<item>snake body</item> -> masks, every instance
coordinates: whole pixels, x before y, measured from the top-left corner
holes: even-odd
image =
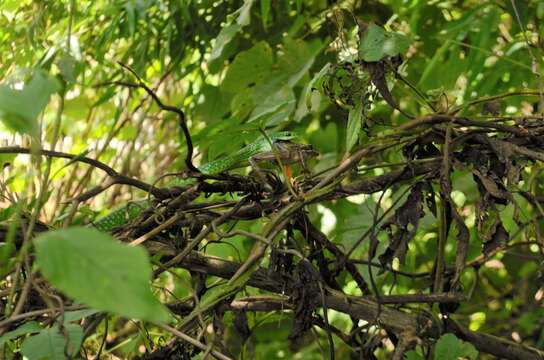
[[[269,134],[267,137],[262,136],[253,142],[239,150],[229,155],[202,165],[199,169],[203,174],[212,175],[221,173],[244,166],[253,157],[259,154],[270,152],[272,151],[271,143],[278,141],[287,141],[296,137],[293,132],[286,131]],[[139,215],[143,210],[149,206],[149,201],[147,199],[133,201],[95,221],[92,225],[99,230],[106,232],[110,232],[116,228],[124,225]],[[177,179],[168,185],[173,186],[179,186],[186,185],[188,180]]]

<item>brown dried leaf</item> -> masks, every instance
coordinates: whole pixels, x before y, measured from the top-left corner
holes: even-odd
[[[492,101],[488,101],[483,104],[482,114],[485,115],[490,114],[496,116],[498,116],[501,112],[502,103],[498,100],[494,100]]]
[[[413,118],[402,110],[392,96],[389,90],[385,76],[386,70],[386,64],[383,60],[378,62],[366,62],[365,64],[368,68],[372,84],[376,87],[378,91],[387,104],[398,111],[405,116],[409,118]]]
[[[398,257],[402,264],[404,261],[409,242],[413,237],[417,230],[420,218],[424,216],[423,205],[423,195],[422,191],[423,185],[422,181],[415,184],[405,202],[397,209],[392,217],[382,225],[382,229],[386,229],[390,232],[389,241],[389,245],[385,252],[379,257],[379,261],[383,265],[391,263],[393,257]],[[393,225],[397,229],[393,234]]]
[[[489,255],[491,253],[496,249],[505,244],[506,244],[509,238],[509,235],[507,231],[504,227],[501,221],[499,216],[497,215],[495,222],[492,228],[490,233],[485,236],[485,240],[483,246],[483,252],[485,256]]]
[[[469,230],[462,218],[457,211],[450,198],[450,204],[451,212],[453,216],[458,233],[456,238],[457,242],[456,247],[455,270],[454,278],[452,282],[455,286],[458,282],[466,262],[469,247],[470,235]]]
[[[295,342],[305,334],[312,326],[312,318],[314,310],[316,309],[321,299],[319,287],[320,278],[317,272],[307,260],[301,260],[298,265],[298,282],[293,290],[292,301],[295,306],[295,316],[291,333],[288,338],[292,341]]]
[[[251,332],[249,327],[247,318],[246,313],[245,311],[235,311],[234,313],[235,315],[233,323],[234,327],[236,331],[240,336],[242,340],[242,342],[244,342],[251,336]]]
[[[503,190],[503,185],[495,181],[490,177],[484,174],[477,169],[473,169],[473,173],[475,176],[475,180],[492,196],[497,199],[504,200],[500,203],[505,203],[505,201],[511,199],[511,195],[507,191]],[[480,192],[482,192],[482,188],[480,185]]]
[[[437,207],[435,199],[435,193],[433,188],[430,182],[426,182],[424,187],[425,193],[424,195],[426,204],[429,209],[434,216],[437,217]]]

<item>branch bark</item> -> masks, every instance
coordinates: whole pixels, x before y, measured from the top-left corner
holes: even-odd
[[[417,337],[435,339],[445,332],[451,332],[460,338],[472,343],[479,351],[494,355],[501,358],[517,360],[534,359],[544,359],[543,351],[484,333],[471,331],[451,319],[446,320],[446,329],[443,329],[439,321],[424,313],[407,313],[387,307],[382,305],[378,314],[378,303],[367,297],[358,297],[350,296],[339,291],[327,289],[325,300],[326,307],[370,322],[377,320],[381,326],[396,333],[401,334],[408,330],[413,330]],[[206,256],[196,252],[192,252],[177,265],[197,272],[229,279],[239,268],[241,264],[210,256]],[[285,292],[289,295],[289,290],[292,286],[292,282],[288,281],[280,275],[259,267],[250,277],[248,285],[264,290],[280,294]],[[165,244],[154,242],[148,242],[148,250],[153,253],[161,253],[165,256],[173,256],[176,252]]]

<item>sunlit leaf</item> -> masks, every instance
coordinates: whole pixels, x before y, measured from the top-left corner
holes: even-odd
[[[8,166],[13,164],[13,162],[17,156],[17,154],[0,154],[0,170],[4,169],[4,167]]]
[[[249,85],[258,83],[267,78],[270,72],[273,62],[272,50],[266,42],[259,42],[249,50],[241,52],[237,55],[234,61],[229,67],[221,86],[221,90],[228,93],[238,93]]]
[[[236,34],[241,30],[242,26],[238,24],[232,24],[224,27],[216,38],[214,47],[212,49],[211,54],[209,60],[211,62],[221,57],[221,56],[226,45],[230,43]]]
[[[29,82],[20,90],[11,88],[5,85],[0,85],[0,119],[11,129],[21,133],[36,135],[38,130],[38,125],[36,121],[37,116],[45,107],[49,101],[50,96],[60,88],[58,81],[50,77],[42,71],[36,71]]]
[[[234,23],[224,26],[221,30],[215,41],[214,47],[212,48],[210,57],[208,61],[211,62],[221,57],[225,48],[233,39],[240,31],[243,27],[249,25],[250,21],[250,13],[254,0],[245,0],[244,5],[235,12],[239,14],[236,20],[236,23]]]
[[[244,0],[244,4],[243,5],[237,12],[238,12],[238,16],[236,20],[237,23],[242,26],[246,26],[249,25],[250,21],[250,12],[253,4],[255,0]]]
[[[348,124],[346,134],[346,151],[350,152],[352,148],[356,145],[361,131],[362,125],[362,118],[363,100],[356,102],[355,106],[349,111],[348,120]]]
[[[151,269],[147,255],[142,248],[126,246],[118,242],[109,236],[94,229],[73,227],[69,229],[48,232],[38,237],[35,242],[37,262],[44,276],[57,288],[73,298],[94,308],[113,312],[128,317],[132,317],[150,321],[167,321],[169,317],[167,312],[153,295],[149,288]]]

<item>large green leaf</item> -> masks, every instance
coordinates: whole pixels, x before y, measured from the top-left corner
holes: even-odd
[[[270,125],[279,123],[286,120],[295,108],[295,96],[291,88],[284,86],[276,92],[272,94],[257,105],[251,114],[248,122],[258,121],[264,125]]]
[[[83,318],[88,317],[95,314],[99,312],[98,310],[94,309],[81,309],[83,310],[79,310],[69,311],[65,312],[63,317],[64,323],[74,322]]]
[[[57,288],[73,298],[94,308],[117,313],[124,316],[160,322],[169,320],[169,316],[167,311],[152,294],[149,287],[149,281],[151,274],[151,267],[146,252],[141,248],[124,245],[115,240],[111,236],[90,228],[75,227],[68,229],[48,232],[40,236],[35,240],[37,262],[44,276]]]
[[[29,82],[20,90],[9,87],[5,85],[0,85],[0,118],[8,127],[17,132],[36,135],[38,130],[38,125],[36,119],[38,115],[45,107],[49,101],[50,95],[59,90],[60,85],[57,80],[48,76],[44,71],[36,71]]]
[[[290,87],[294,87],[302,78],[306,74],[313,64],[316,55],[320,52],[323,47],[320,41],[315,41],[311,42],[286,38],[283,45],[281,53],[278,54],[277,64],[279,72],[288,76],[287,82]]]
[[[478,352],[472,344],[459,340],[455,335],[451,334],[445,334],[438,340],[435,346],[434,360],[457,360],[460,358],[472,359],[476,359],[478,355]]]
[[[378,61],[389,56],[395,56],[404,53],[408,48],[410,44],[410,40],[405,36],[399,33],[387,32],[380,27],[374,24],[370,24],[363,34],[359,47],[359,55],[364,61],[371,62]]]
[[[215,40],[215,44],[211,51],[210,57],[208,61],[211,62],[221,57],[222,53],[225,48],[241,30],[242,26],[238,24],[231,24],[222,28],[222,29]]]
[[[221,87],[221,91],[228,93],[239,93],[251,84],[259,83],[268,77],[273,63],[273,57],[272,50],[268,44],[264,41],[258,43],[250,49],[239,53],[228,69]]]
[[[243,6],[234,13],[239,15],[238,16],[235,23],[229,24],[223,27],[215,40],[215,43],[211,51],[210,57],[208,60],[209,62],[213,62],[221,57],[223,53],[225,48],[234,38],[241,30],[245,26],[250,25],[250,13],[254,0],[246,0]]]
[[[78,353],[83,339],[83,330],[80,325],[70,324],[64,325],[65,334],[61,333],[57,326],[43,330],[38,334],[27,338],[23,343],[21,347],[21,352],[26,358],[34,360],[40,360],[44,359],[51,360],[62,360],[66,359],[65,352],[66,349],[70,355],[74,355]],[[65,349],[66,345],[66,335],[67,335],[69,339],[68,347]]]
[[[38,322],[34,321],[29,321],[31,322],[26,323],[11,331],[6,333],[0,337],[0,347],[8,341],[15,339],[20,336],[27,334],[35,333],[41,331],[42,329]]]
[[[221,119],[226,112],[228,112],[230,104],[230,97],[221,93],[218,87],[205,84],[201,90],[201,95],[198,103],[195,107],[195,111],[194,118],[204,122],[208,125]]]

